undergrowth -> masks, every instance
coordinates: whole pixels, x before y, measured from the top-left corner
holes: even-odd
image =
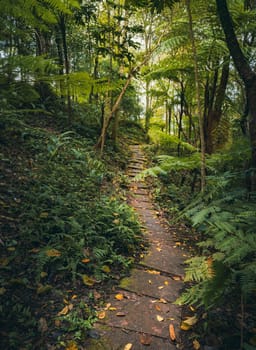
[[[248,184],[248,176],[254,176],[253,169],[247,169],[250,159],[250,149],[246,140],[239,139],[228,149],[207,157],[207,187],[203,194],[199,193],[200,179],[200,154],[194,153],[189,156],[182,157],[164,154],[165,147],[155,159],[156,165],[144,171],[140,176],[152,176],[157,178],[158,185],[154,193],[160,204],[164,202],[164,208],[171,217],[180,220],[184,220],[196,230],[197,236],[202,238],[196,244],[195,256],[187,260],[185,280],[188,288],[176,302],[182,305],[191,305],[196,309],[198,319],[202,316],[202,328],[197,330],[203,339],[201,343],[207,346],[212,346],[212,334],[216,335],[215,342],[219,349],[247,349],[255,347],[255,318],[256,262],[255,258],[256,244],[255,232],[256,222],[256,213],[255,194]]]
[[[87,139],[74,131],[61,131],[43,124],[31,126],[27,121],[27,117],[18,119],[15,115],[2,120],[4,127],[1,137],[2,146],[1,185],[2,223],[0,268],[1,268],[1,339],[4,349],[44,349],[51,344],[57,348],[65,348],[70,340],[80,341],[86,337],[96,319],[95,305],[103,300],[104,294],[101,290],[103,283],[107,285],[119,280],[128,270],[138,255],[142,241],[140,226],[134,213],[125,203],[114,186],[119,171],[116,166],[98,158]],[[66,304],[68,309],[61,313]],[[105,159],[111,159],[110,153]]]

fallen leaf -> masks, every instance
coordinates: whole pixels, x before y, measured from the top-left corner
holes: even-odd
[[[107,303],[105,307],[105,310],[107,310],[111,307],[111,303]]]
[[[115,307],[111,307],[110,306],[109,311],[116,311],[118,309]]]
[[[42,278],[46,278],[44,277],[48,276],[48,273],[43,271],[40,273],[40,277]]]
[[[111,271],[110,267],[106,265],[102,266],[101,270],[106,273],[110,273]]]
[[[182,322],[185,322],[187,325],[192,326],[196,324],[198,320],[196,316],[191,316],[193,317],[188,317]]]
[[[66,315],[69,311],[69,308],[67,304],[57,315],[58,316]]]
[[[162,322],[164,319],[162,316],[158,315],[156,317],[159,322]]]
[[[29,252],[33,253],[37,253],[41,250],[38,248],[31,248],[33,249],[29,250]]]
[[[85,258],[81,260],[83,263],[89,263],[90,261],[90,259],[89,258]]]
[[[97,313],[98,320],[99,319],[103,319],[107,316],[106,315],[105,311],[101,311]]]
[[[117,317],[122,317],[126,316],[126,313],[122,312],[119,312],[117,313],[116,314]]]
[[[74,295],[70,298],[73,300],[77,298],[77,295]]]
[[[67,346],[65,349],[66,350],[78,350],[78,348],[77,344],[73,341],[71,341]]]
[[[162,248],[157,247],[156,250],[160,252],[162,251]]]
[[[155,308],[157,311],[161,311],[161,307],[160,306],[156,304],[155,307]]]
[[[172,279],[176,281],[179,281],[183,279],[179,276],[172,276]]]
[[[200,343],[196,340],[194,340],[193,343],[193,349],[195,350],[199,350],[201,346],[200,347]]]
[[[165,304],[167,304],[167,301],[165,299],[161,298],[160,299],[158,302]]]
[[[164,288],[164,286],[159,286],[158,289],[160,290]]]
[[[150,345],[152,341],[152,339],[151,335],[142,333],[141,335],[140,333],[140,343],[144,345]]]
[[[160,275],[160,272],[155,270],[146,270],[147,273],[154,275]]]
[[[164,281],[164,284],[168,286],[169,284],[169,282],[168,281]]]
[[[190,330],[192,326],[191,326],[187,324],[183,321],[182,320],[180,327],[181,330],[186,331]]]
[[[46,250],[45,254],[49,257],[57,257],[61,256],[61,252],[59,250],[52,248],[54,249],[50,249]]]
[[[85,274],[81,275],[81,276],[84,284],[88,286],[93,286],[95,284],[95,280],[87,275]]]
[[[176,336],[173,324],[170,324],[169,327],[169,332],[170,338],[173,342],[174,341],[176,340]]]
[[[133,345],[131,343],[127,343],[129,344],[126,344],[123,350],[131,350]]]
[[[124,299],[124,295],[120,293],[119,293],[115,295],[115,299],[119,300],[120,301]]]
[[[150,280],[147,281],[149,282],[147,283],[152,284],[152,281]]]

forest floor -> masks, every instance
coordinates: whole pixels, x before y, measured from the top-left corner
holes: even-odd
[[[113,289],[104,307],[99,312],[99,320],[95,326],[97,337],[84,345],[87,350],[117,350],[142,349],[146,347],[153,350],[188,349],[188,344],[184,345],[181,327],[182,318],[192,316],[191,314],[181,315],[185,311],[174,303],[181,293],[184,286],[184,262],[190,255],[190,250],[181,239],[181,234],[188,229],[181,224],[170,226],[162,214],[153,203],[147,183],[142,180],[137,180],[136,176],[145,168],[146,160],[141,145],[133,145],[131,148],[132,156],[127,168],[127,174],[129,179],[128,194],[128,202],[134,209],[140,219],[148,246],[147,251],[141,256],[141,260],[132,270],[129,277],[122,279],[117,287]]]

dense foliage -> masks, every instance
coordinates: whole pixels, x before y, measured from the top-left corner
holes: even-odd
[[[140,176],[154,176],[157,182],[155,195],[170,217],[178,217],[194,227],[190,240],[196,242],[195,257],[188,261],[186,280],[189,287],[178,302],[196,306],[203,325],[198,331],[203,339],[215,333],[221,349],[255,349],[255,275],[256,105],[256,55],[255,0],[182,1],[170,0],[123,1],[119,0],[47,0],[1,1],[0,5],[0,136],[1,176],[0,180],[1,228],[0,289],[2,322],[1,338],[6,349],[44,349],[46,345],[68,348],[73,335],[79,340],[87,336],[96,317],[95,304],[102,301],[100,295],[129,268],[143,246],[139,225],[133,211],[124,203],[127,178],[119,172],[124,170],[129,156],[127,149],[128,141],[145,142],[143,128],[150,143],[148,150],[154,165]]]

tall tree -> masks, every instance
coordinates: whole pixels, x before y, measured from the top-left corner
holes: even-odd
[[[248,106],[248,117],[250,140],[251,142],[252,158],[251,164],[255,169],[256,165],[256,73],[250,65],[239,44],[234,28],[234,24],[231,17],[230,12],[228,8],[226,0],[216,0],[217,8],[218,13],[223,30],[225,34],[226,40],[227,45],[234,62],[236,68],[240,76],[243,81],[245,87]]]

